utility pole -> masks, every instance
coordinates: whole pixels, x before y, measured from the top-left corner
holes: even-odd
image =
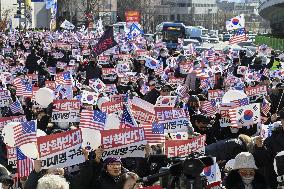
[[[2,0],[0,0],[0,20],[2,20]]]

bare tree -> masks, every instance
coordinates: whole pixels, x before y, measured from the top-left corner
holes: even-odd
[[[2,13],[0,23],[0,31],[3,32],[5,31],[8,25],[9,21],[10,14],[13,9],[9,8],[11,9],[5,9],[1,11]]]

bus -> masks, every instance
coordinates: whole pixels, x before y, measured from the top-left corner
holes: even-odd
[[[166,43],[166,47],[169,49],[176,49],[178,45],[178,39],[180,38],[184,39],[185,37],[185,25],[182,23],[164,22],[163,22],[156,27],[156,35],[160,36],[161,40]]]

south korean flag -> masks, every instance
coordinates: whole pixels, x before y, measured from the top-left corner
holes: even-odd
[[[240,126],[249,126],[260,122],[261,121],[260,110],[260,103],[255,103],[251,104],[239,107],[236,112],[237,112],[236,119],[237,117],[237,124]]]

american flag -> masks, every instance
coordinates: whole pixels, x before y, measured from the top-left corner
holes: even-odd
[[[271,107],[270,106],[271,104],[264,98],[262,103],[261,106],[261,110],[264,115],[265,115],[266,117],[269,112]]]
[[[105,125],[106,121],[106,114],[105,112],[94,110],[96,111],[92,110],[83,109],[81,113],[80,123],[79,127],[81,128],[85,128],[97,130],[104,130]]]
[[[13,82],[13,84],[16,88],[16,95],[19,96],[23,96],[23,92],[25,85],[25,80],[21,78],[15,78]]]
[[[33,95],[32,90],[33,92],[33,88],[32,84],[29,84],[29,83],[25,85],[23,91],[23,96],[26,97],[32,97]]]
[[[235,106],[235,107],[239,107],[247,105],[249,105],[249,98],[245,98],[241,99],[238,99],[233,101],[233,102]]]
[[[66,72],[64,72],[56,74],[55,81],[57,84],[66,85],[72,85],[72,77],[70,72],[68,71]]]
[[[129,107],[127,107],[129,106],[124,104],[123,107],[123,111],[122,118],[120,124],[120,128],[134,127],[138,127],[138,125],[136,121],[132,115],[132,114]]]
[[[206,111],[207,115],[212,116],[214,116],[217,112],[217,107],[215,106],[216,104],[212,102],[214,101],[206,101],[204,102],[203,103],[203,104],[201,108],[203,111]]]
[[[269,69],[265,68],[262,73],[262,75],[267,76],[265,77],[269,77]]]
[[[19,147],[23,145],[28,143],[37,142],[37,138],[36,133],[37,129],[36,125],[34,121],[26,121],[28,122],[23,122],[18,125],[17,125],[13,127],[14,131],[15,144],[18,148]]]
[[[231,44],[235,44],[243,41],[247,41],[248,38],[247,37],[245,28],[241,28],[237,30],[236,34],[232,37],[230,39],[229,43]]]
[[[27,157],[23,154],[19,148],[16,148],[17,154],[17,164],[18,178],[26,177],[29,176],[29,175],[33,169],[34,165],[33,162],[34,164],[33,160]]]
[[[19,100],[17,99],[16,101],[11,104],[10,103],[10,107],[9,105],[11,111],[12,111],[13,114],[20,113],[24,113],[22,106]]]
[[[164,128],[163,124],[160,124],[155,122],[152,124],[146,124],[141,126],[144,128],[145,134],[146,139],[149,144],[160,144],[165,142],[164,129]]]
[[[176,90],[175,92],[176,92],[178,96],[182,97],[186,97],[188,94],[188,87],[186,86],[179,85]]]
[[[233,109],[229,109],[229,115],[231,123],[231,127],[238,127],[237,120],[236,116],[237,118],[237,111],[236,113],[237,109],[235,108],[231,108]]]

